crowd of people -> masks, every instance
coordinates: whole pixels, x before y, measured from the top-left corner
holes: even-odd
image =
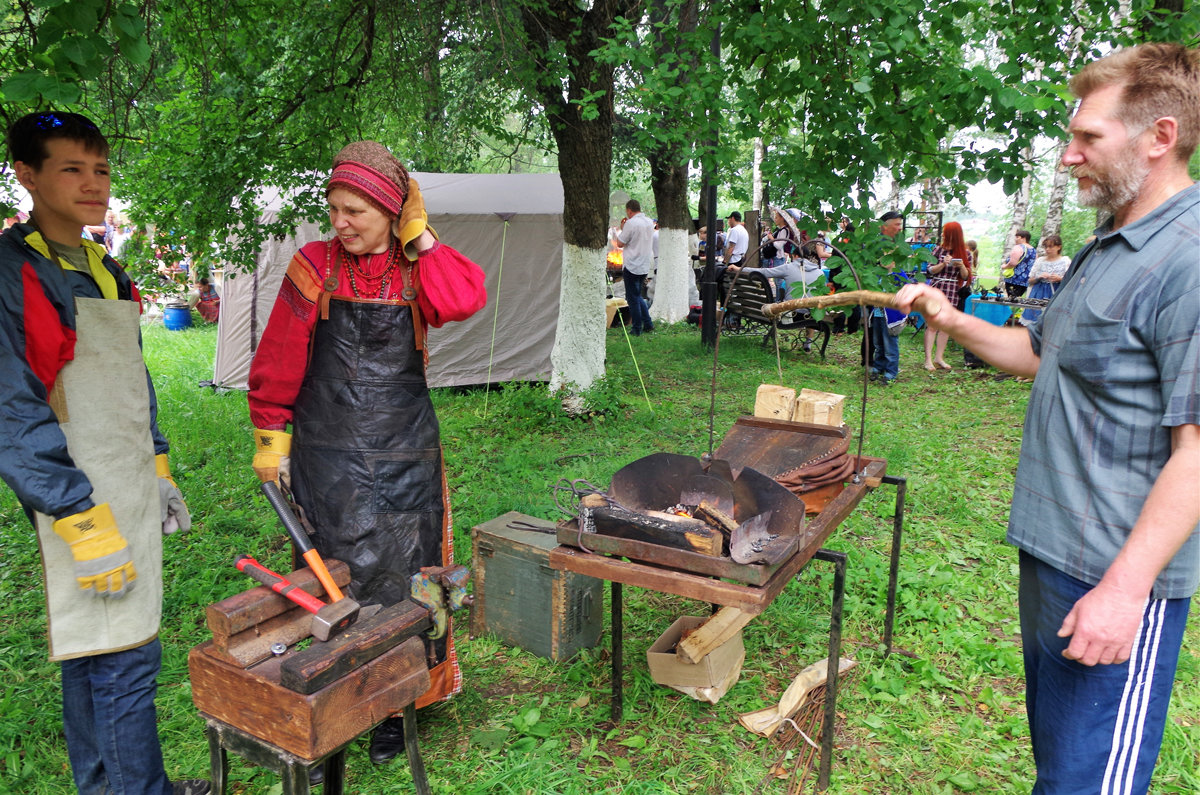
[[[967,346],[995,366],[1033,379],[1007,537],[1020,550],[1019,605],[1037,793],[1147,792],[1158,754],[1190,602],[1200,580],[1200,276],[1197,266],[1200,190],[1186,169],[1200,137],[1200,55],[1179,45],[1145,45],[1117,51],[1084,67],[1070,85],[1079,102],[1063,161],[1079,181],[1080,200],[1108,217],[1072,263],[1062,256],[1061,241],[1048,237],[1040,259],[1025,232],[1008,255],[1007,295],[1053,294],[1054,302],[1024,326],[995,326],[960,310],[978,263],[956,222],[945,224],[920,284],[884,256],[879,288],[896,292],[894,308],[871,308],[868,359],[874,378],[890,384],[899,372],[895,330],[918,304],[924,306],[926,366],[942,370],[947,337]],[[0,428],[4,428],[0,475],[20,500],[37,535],[45,581],[50,659],[61,664],[63,733],[78,792],[205,795],[209,781],[167,779],[153,702],[161,665],[162,545],[192,522],[172,473],[152,382],[141,355],[136,287],[108,250],[109,144],[91,120],[74,113],[42,112],[21,117],[8,131],[9,162],[34,203],[30,216],[0,234]],[[440,434],[424,375],[427,327],[468,318],[486,303],[482,271],[430,228],[418,184],[385,146],[364,140],[342,148],[324,185],[333,238],[306,245],[293,256],[250,370],[253,473],[287,491],[318,530],[313,542],[321,554],[348,562],[354,598],[390,605],[406,597],[415,569],[453,560]],[[789,211],[773,208],[777,229],[765,240],[769,271],[791,294],[821,287],[811,267],[830,246],[806,235]],[[654,258],[653,223],[632,200],[617,237],[636,332],[653,332],[641,290]],[[427,646],[432,684],[419,706],[452,696],[462,684],[451,634]],[[722,242],[724,266],[734,277],[745,264],[752,238],[735,212]],[[384,763],[404,748],[403,724],[389,718],[372,735],[369,759]],[[903,230],[903,216],[890,210],[880,217],[877,243],[891,244]]]
[[[723,306],[732,282],[746,267],[774,283],[778,301],[837,292],[837,274],[845,267],[841,257],[830,258],[834,250],[853,256],[861,255],[862,244],[854,245],[854,225],[843,218],[836,232],[818,231],[811,236],[805,227],[813,225],[798,209],[769,205],[770,223],[761,223],[758,260],[747,267],[751,236],[740,212],[731,212],[717,235],[716,272],[718,302]],[[962,310],[971,296],[981,290],[978,242],[966,239],[961,222],[907,226],[904,214],[889,210],[879,217],[879,235],[890,244],[906,242],[911,253],[906,259],[888,258],[878,261],[892,275],[864,288],[894,292],[907,283],[927,283],[937,288],[956,309]],[[1030,305],[1015,308],[1008,322],[1032,327],[1042,313],[1035,301],[1047,301],[1054,293],[1072,261],[1062,253],[1062,238],[1049,234],[1035,248],[1030,231],[1021,228],[1014,233],[1015,243],[1001,264],[1000,277],[994,288],[998,296],[1007,299],[1030,298]],[[646,216],[637,200],[629,200],[626,218],[610,230],[609,272],[622,276],[624,293],[631,307],[632,336],[654,330],[647,306],[652,298],[650,287],[657,265],[657,223]],[[944,356],[950,337],[941,330],[925,325],[922,317],[876,306],[868,314],[875,320],[864,344],[864,361],[870,361],[871,378],[889,386],[899,375],[899,350],[896,338],[908,323],[923,327],[924,369],[930,373],[954,369]],[[855,333],[863,326],[860,306],[832,314],[834,334]],[[691,252],[698,289],[708,242],[708,227],[700,226]],[[810,351],[813,329],[806,329],[802,350]],[[967,366],[983,366],[979,360],[965,352]],[[700,291],[694,288],[688,300],[697,305]],[[692,323],[698,318],[700,306],[694,305]],[[822,310],[811,310],[815,320],[824,316]]]

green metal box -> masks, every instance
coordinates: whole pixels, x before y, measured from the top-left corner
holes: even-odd
[[[491,632],[502,642],[557,661],[571,658],[582,649],[596,646],[602,629],[602,580],[574,573],[552,570],[548,564],[548,553],[558,545],[554,523],[512,511],[473,528],[473,562],[474,603],[471,611],[470,632],[472,637]],[[545,533],[522,528],[522,524],[546,529]]]

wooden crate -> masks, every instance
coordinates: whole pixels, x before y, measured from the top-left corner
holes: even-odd
[[[422,639],[414,637],[314,693],[301,694],[279,684],[282,657],[273,657],[246,669],[206,652],[209,642],[191,649],[188,662],[194,703],[201,712],[305,759],[321,758],[415,701],[431,685]]]
[[[582,649],[596,646],[602,629],[602,581],[588,576],[551,569],[548,563],[549,551],[558,546],[552,522],[511,511],[473,528],[473,575],[475,600],[471,611],[470,632],[473,637],[486,633],[493,633],[504,643],[556,661],[569,659]],[[546,528],[547,533],[509,527],[513,521]]]

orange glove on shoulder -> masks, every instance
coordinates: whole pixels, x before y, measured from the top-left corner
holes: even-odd
[[[410,177],[408,194],[402,207],[400,217],[393,223],[393,233],[401,242],[404,255],[411,261],[416,261],[418,257],[418,252],[414,242],[427,229],[434,238],[438,239],[436,231],[428,225],[428,219],[422,195],[416,180]]]

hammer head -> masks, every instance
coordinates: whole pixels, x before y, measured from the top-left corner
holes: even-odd
[[[355,601],[349,598],[344,598],[335,602],[326,604],[313,614],[311,633],[318,641],[326,641],[355,622],[360,612],[360,605]]]

